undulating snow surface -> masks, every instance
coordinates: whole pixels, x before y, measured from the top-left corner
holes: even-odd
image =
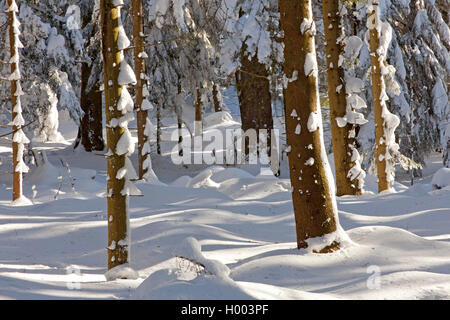
[[[172,164],[170,154],[177,142],[167,142],[176,126],[176,119],[164,119],[163,156],[153,156],[153,168],[161,182],[154,184],[136,182],[144,197],[130,197],[131,237],[131,264],[107,273],[106,166],[104,158],[78,150],[74,152],[69,145],[41,144],[40,149],[46,151],[48,161],[39,167],[33,167],[24,178],[24,195],[35,204],[11,206],[11,185],[3,176],[0,187],[0,299],[219,299],[450,299],[450,188],[434,189],[430,179],[415,182],[413,188],[395,182],[396,193],[376,195],[376,177],[368,175],[365,184],[366,193],[359,197],[349,196],[338,198],[340,222],[351,240],[339,251],[329,254],[315,254],[297,249],[290,186],[285,164],[281,164],[281,178],[260,174],[260,169],[249,165],[237,167],[190,165],[186,167]],[[228,115],[208,117],[205,130],[235,127],[237,123]],[[70,142],[76,132],[62,132]],[[130,158],[136,167],[136,153]],[[65,160],[69,164],[70,172],[62,164]],[[5,154],[9,151],[6,145],[0,151]],[[129,280],[106,280],[123,277]]]

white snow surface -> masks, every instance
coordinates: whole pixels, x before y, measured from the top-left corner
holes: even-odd
[[[24,194],[33,205],[11,206],[11,188],[9,179],[0,180],[0,299],[349,299],[450,299],[450,191],[449,187],[433,188],[430,176],[440,168],[438,164],[430,163],[426,178],[409,187],[396,182],[392,193],[376,195],[376,177],[367,175],[364,195],[337,198],[340,224],[349,238],[338,252],[327,254],[316,254],[296,248],[295,226],[287,167],[282,163],[280,177],[258,175],[259,171],[249,166],[234,167],[216,166],[176,166],[170,162],[170,153],[175,142],[169,142],[170,129],[176,129],[176,119],[172,118],[163,129],[163,156],[154,156],[153,169],[164,184],[138,183],[143,196],[130,198],[131,255],[129,264],[107,273],[107,265],[106,163],[105,159],[65,145],[41,144],[48,154],[48,162],[24,175]],[[62,132],[69,142],[75,138],[77,127],[73,126],[73,132]],[[61,157],[68,161],[71,178],[60,162]],[[136,168],[137,159],[134,153],[130,160]],[[6,146],[0,149],[1,153],[11,152]],[[221,126],[213,121],[215,129]]]
[[[450,187],[450,168],[441,168],[434,174],[431,183],[433,187],[438,189]]]

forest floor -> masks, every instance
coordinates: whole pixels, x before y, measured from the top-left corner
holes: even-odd
[[[24,179],[24,194],[35,203],[31,206],[11,206],[11,184],[3,174],[0,183],[0,299],[290,299],[450,299],[450,187],[434,190],[431,184],[431,175],[442,166],[438,154],[430,158],[423,177],[409,187],[409,177],[400,174],[395,193],[379,195],[375,193],[375,178],[369,175],[366,188],[367,193],[359,197],[347,196],[338,198],[340,222],[352,241],[336,252],[328,254],[316,254],[297,249],[289,180],[284,167],[280,178],[259,174],[259,168],[213,166],[174,166],[170,160],[171,145],[167,144],[162,155],[154,157],[153,165],[156,173],[162,182],[158,184],[136,183],[144,196],[130,198],[131,240],[131,267],[139,273],[139,279],[106,281],[107,243],[106,200],[104,196],[106,183],[106,160],[101,156],[71,149],[77,128],[64,124],[62,134],[68,142],[36,144],[37,149],[46,150],[48,162],[32,170]],[[235,127],[238,123],[231,121],[220,124],[226,127]],[[5,145],[0,151],[5,157],[10,150]],[[172,124],[165,128],[166,139]],[[63,165],[67,161],[71,173]]]

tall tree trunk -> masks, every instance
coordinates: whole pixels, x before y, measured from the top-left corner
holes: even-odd
[[[20,61],[19,48],[20,42],[19,37],[20,33],[19,26],[19,22],[15,13],[19,11],[15,0],[7,0],[8,7],[7,11],[8,15],[8,19],[9,33],[11,74],[9,78],[11,85],[11,96],[13,132],[12,142],[13,160],[13,193],[12,197],[14,201],[22,198],[22,173],[29,170],[23,162],[24,144],[29,142],[21,128],[24,124],[24,120],[22,116],[22,109],[20,101],[20,97],[23,93],[22,92],[20,81],[21,80],[19,62]]]
[[[335,232],[338,226],[337,209],[332,179],[323,140],[321,116],[318,91],[318,74],[314,38],[311,0],[279,0],[279,5],[281,17],[280,22],[281,27],[284,32],[284,72],[287,77],[291,78],[285,90],[285,110],[287,143],[290,147],[289,160],[292,195],[296,226],[298,248],[307,248],[307,239],[323,236]],[[328,252],[339,248],[339,237],[337,235],[321,247],[317,252]]]
[[[122,111],[118,109],[118,102],[121,96],[123,88],[118,82],[121,64],[121,55],[124,53],[119,49],[118,44],[120,9],[117,5],[117,1],[113,0],[101,0],[101,7],[102,27],[103,31],[102,38],[104,58],[103,56],[105,92],[105,104],[107,128],[107,149],[109,154],[107,157],[107,172],[108,176],[107,187],[108,223],[108,270],[117,266],[128,262],[128,231],[127,196],[122,193],[125,186],[125,177],[118,179],[118,171],[125,166],[126,156],[125,154],[120,155],[117,145],[120,139],[125,132],[124,128],[120,126],[111,126],[112,120],[117,120],[123,116]]]
[[[339,0],[322,0],[324,27],[326,46],[328,89],[328,95],[330,107],[330,117],[335,168],[337,191],[337,196],[348,195],[360,195],[362,191],[358,187],[359,183],[356,178],[352,181],[348,174],[351,169],[356,164],[352,159],[353,151],[351,147],[355,143],[355,138],[350,138],[350,132],[354,129],[354,125],[347,123],[343,128],[338,125],[337,118],[345,118],[347,105],[345,87],[345,73],[343,67],[339,65],[339,58],[343,53],[343,43],[340,39],[343,34],[339,10]]]
[[[271,144],[270,137],[270,133],[273,128],[273,123],[271,99],[270,83],[268,79],[268,72],[265,65],[259,62],[256,54],[249,58],[248,54],[246,54],[246,45],[244,44],[241,50],[241,70],[236,74],[238,94],[240,108],[242,127],[244,132],[250,129],[256,130],[259,141],[258,131],[262,129],[267,129],[269,134],[267,136],[267,143],[261,143],[268,148],[267,153],[270,154],[270,148]],[[245,146],[245,154],[248,155],[250,150],[248,145]]]
[[[90,65],[86,63],[82,63],[81,68],[81,86],[80,103],[81,107],[84,112],[84,115],[81,121],[79,136],[80,134],[81,143],[87,152],[100,151],[104,149],[102,110],[102,94],[99,83],[94,86],[87,92],[86,91],[91,71]]]
[[[373,100],[374,108],[374,114],[376,141],[376,158],[378,182],[378,192],[381,192],[390,189],[390,184],[387,177],[387,170],[386,156],[387,150],[385,141],[384,120],[382,112],[383,108],[382,103],[382,94],[384,83],[382,72],[383,62],[378,52],[377,51],[380,46],[380,34],[377,27],[379,21],[378,12],[378,0],[376,0],[372,2],[372,9],[369,13],[369,18],[371,22],[369,22],[370,44],[371,67]]]
[[[98,151],[103,151],[105,144],[103,137],[102,100],[102,94],[99,83],[95,84],[88,92],[87,89],[92,70],[90,64],[83,62],[81,65],[81,75],[80,106],[84,113],[80,126],[75,149],[80,141],[84,148],[87,152]],[[90,10],[83,13],[83,29],[89,23],[92,13]],[[90,37],[94,36],[94,30],[92,30],[90,35]],[[88,7],[82,7],[87,11]]]
[[[143,179],[148,169],[143,166],[149,155],[149,153],[143,154],[144,147],[150,138],[146,135],[146,131],[145,129],[148,115],[147,110],[143,110],[142,107],[144,97],[143,95],[144,79],[140,76],[145,73],[145,55],[143,17],[142,0],[132,0],[133,20],[134,57],[134,67],[137,80],[136,91],[136,103],[138,135],[138,148],[139,170],[139,179]]]

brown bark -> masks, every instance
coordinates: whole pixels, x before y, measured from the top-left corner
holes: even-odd
[[[300,27],[304,19],[311,20],[310,12],[311,0],[279,0],[279,5],[281,17],[280,22],[281,27],[284,32],[284,72],[287,77],[292,77],[294,71],[298,71],[297,80],[289,82],[285,91],[285,110],[287,142],[291,149],[289,156],[290,176],[292,188],[292,195],[296,227],[298,248],[307,248],[307,239],[329,234],[337,230],[335,199],[331,191],[330,185],[334,181],[329,181],[321,158],[326,155],[320,128],[310,133],[307,125],[310,115],[320,108],[318,98],[318,84],[316,74],[305,75],[305,60],[308,53],[315,54],[314,41],[314,36],[308,32],[300,33]],[[334,242],[319,252],[327,252],[337,249],[339,244]],[[300,124],[301,130],[300,134],[295,134],[296,128]],[[317,119],[320,124],[322,119]],[[298,116],[292,116],[295,112]]]
[[[273,128],[273,123],[271,99],[270,83],[268,79],[268,72],[264,64],[259,62],[256,54],[249,59],[249,55],[245,53],[246,49],[245,43],[241,50],[241,69],[236,75],[236,79],[242,126],[244,132],[251,129],[256,130],[259,145],[259,137],[258,132],[262,129],[267,129],[269,134],[267,136],[267,143],[262,144],[268,148],[267,152],[270,156],[270,145],[271,147],[270,133]],[[246,143],[245,154],[249,155],[249,147]]]
[[[381,61],[380,56],[377,52],[380,45],[380,34],[374,26],[369,29],[370,35],[370,47],[372,84],[372,88],[374,109],[374,114],[376,142],[376,158],[378,182],[378,192],[381,192],[390,189],[390,185],[387,178],[386,167],[386,149],[384,129],[384,119],[382,115],[381,92],[382,94],[383,80],[381,71],[383,61]],[[377,13],[378,1],[373,1],[372,3],[374,8],[369,14],[369,19],[375,21]]]
[[[128,262],[128,244],[126,240],[128,235],[127,196],[122,195],[122,191],[125,183],[125,178],[120,179],[116,179],[118,170],[124,167],[126,155],[118,155],[116,152],[117,143],[124,132],[124,128],[119,126],[113,127],[108,125],[112,119],[122,117],[122,111],[117,109],[117,104],[122,92],[122,88],[118,83],[118,78],[120,70],[121,52],[118,48],[117,42],[119,29],[119,8],[114,6],[114,0],[101,0],[102,20],[102,26],[103,32],[102,36],[104,57],[103,58],[104,72],[106,116],[107,126],[107,149],[112,154],[107,157],[107,167],[108,179],[107,183],[108,231],[108,270],[122,264]]]
[[[348,178],[348,173],[355,163],[351,161],[352,155],[352,150],[349,146],[354,144],[355,139],[349,137],[349,132],[355,128],[352,124],[348,124],[342,128],[338,126],[336,118],[346,116],[346,99],[344,75],[344,71],[343,67],[339,66],[339,56],[343,54],[343,43],[336,44],[343,31],[340,27],[339,0],[322,0],[323,12],[324,28],[325,33],[327,64],[328,90],[328,95],[330,107],[330,117],[335,168],[337,191],[337,196],[348,195],[360,195],[361,191],[358,187],[358,180]]]
[[[81,68],[81,88],[80,103],[81,107],[84,112],[84,115],[81,121],[79,134],[81,139],[81,143],[87,152],[100,151],[104,149],[102,110],[102,93],[99,84],[94,85],[87,93],[86,90],[91,70],[88,63],[82,63]]]
[[[20,161],[19,156],[19,143],[12,141],[13,159],[13,201],[16,200],[22,196],[22,173],[16,169]],[[16,44],[14,32],[13,28],[14,20],[14,12],[8,12],[9,39],[10,41],[10,56],[13,57],[16,53]],[[16,105],[19,97],[15,95],[18,86],[17,82],[20,80],[11,80],[11,94],[12,116],[12,120],[19,114],[13,110]],[[18,67],[16,63],[11,63],[11,75],[15,72]],[[13,132],[16,132],[20,127],[13,125]],[[12,6],[12,0],[8,0],[8,7]]]
[[[145,129],[147,121],[148,112],[141,109],[144,97],[143,94],[144,80],[140,75],[145,73],[145,59],[141,55],[145,50],[143,33],[144,31],[142,9],[142,0],[132,0],[133,20],[134,57],[134,67],[137,80],[136,89],[136,103],[135,107],[137,111],[138,144],[139,175],[139,179],[143,179],[148,169],[144,168],[144,163],[149,155],[148,153],[142,154],[143,149],[149,138],[145,133]]]

